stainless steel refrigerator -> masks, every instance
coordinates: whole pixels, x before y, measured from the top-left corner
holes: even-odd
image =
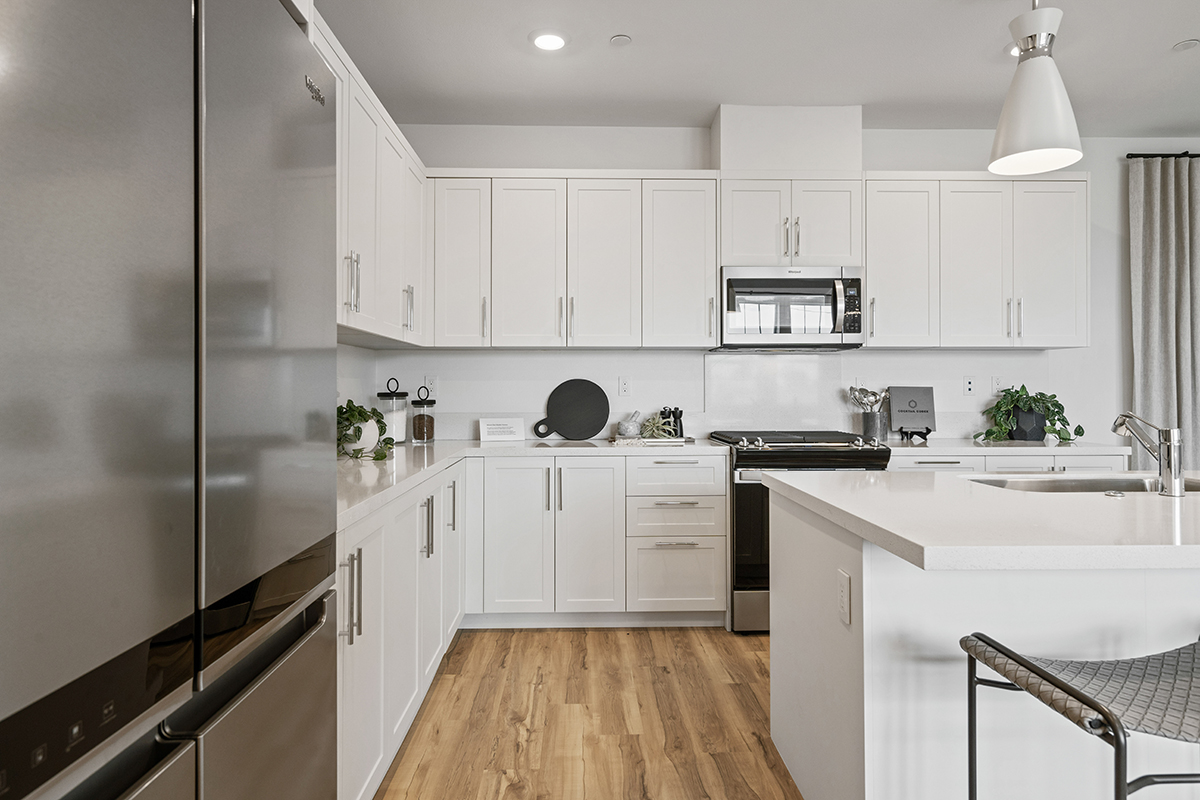
[[[336,670],[333,602],[335,497],[335,102],[333,78],[280,0],[13,0],[0,4],[0,799],[155,797],[181,797],[179,786],[194,786],[201,797],[334,797],[336,781]]]

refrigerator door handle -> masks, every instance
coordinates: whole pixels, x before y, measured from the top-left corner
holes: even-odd
[[[347,631],[338,631],[338,636],[347,638],[347,643],[349,647],[354,644],[355,630],[355,567],[357,558],[356,554],[348,554],[347,561],[339,563],[339,567],[346,567],[348,572],[348,587],[346,593],[348,603],[347,610]]]

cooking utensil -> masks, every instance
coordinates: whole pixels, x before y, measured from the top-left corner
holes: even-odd
[[[598,434],[608,422],[609,402],[604,390],[594,382],[584,379],[572,379],[562,383],[552,391],[547,401],[547,417],[535,424],[532,430],[540,438],[545,438],[555,432],[568,440],[586,440]]]

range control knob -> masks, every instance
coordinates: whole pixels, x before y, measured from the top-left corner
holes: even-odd
[[[882,445],[877,437],[873,437],[869,443],[872,448],[878,448]]]
[[[854,440],[853,445],[856,448],[862,448],[866,446],[863,439],[859,437]]]
[[[759,449],[766,449],[767,446],[764,441],[761,437],[757,437],[755,441],[755,447]]]
[[[742,437],[738,443],[736,447],[745,448],[749,448],[750,444],[746,437]]]

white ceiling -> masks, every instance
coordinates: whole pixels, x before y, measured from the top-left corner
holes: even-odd
[[[1027,0],[522,0],[317,0],[318,8],[398,124],[606,125],[708,127],[719,104],[780,105],[862,105],[864,128],[994,128],[1016,60],[1004,53],[1010,19],[1031,7]],[[1173,53],[1175,42],[1200,36],[1200,3],[1194,0],[1048,0],[1066,13],[1054,51],[1084,136],[1200,136],[1200,48]],[[569,36],[568,46],[555,54],[538,51],[529,42],[530,32],[550,28]],[[633,44],[618,48],[607,41],[615,34],[631,35]]]

